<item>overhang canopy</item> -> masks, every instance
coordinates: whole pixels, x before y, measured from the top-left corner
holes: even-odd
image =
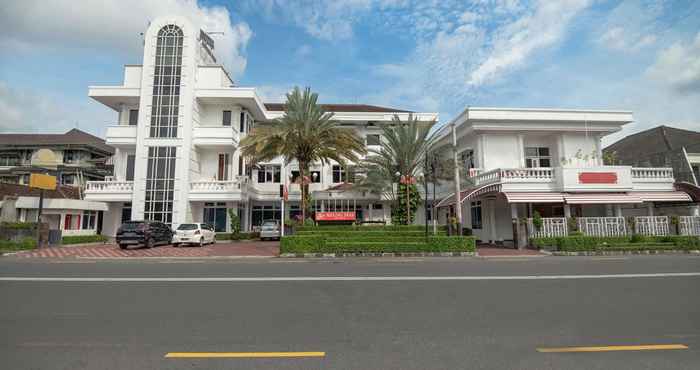
[[[642,199],[638,196],[632,195],[625,193],[576,193],[574,194],[565,194],[564,196],[566,203],[571,204],[628,204],[643,203]]]
[[[504,194],[509,204],[510,203],[564,203],[564,196],[562,193],[554,192],[505,192]]]
[[[632,192],[628,193],[628,194],[640,197],[644,202],[691,202],[692,200],[690,196],[686,193],[682,191],[662,191],[660,192]]]

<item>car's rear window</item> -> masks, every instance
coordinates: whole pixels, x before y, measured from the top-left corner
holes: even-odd
[[[198,225],[196,224],[180,224],[177,229],[178,230],[196,230],[198,229]]]
[[[269,230],[273,230],[277,228],[277,224],[273,222],[266,222],[262,224],[262,229]]]
[[[139,226],[145,224],[142,222],[127,222],[122,225],[122,230],[136,230],[140,227]]]

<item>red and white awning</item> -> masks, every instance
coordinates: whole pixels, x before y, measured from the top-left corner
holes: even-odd
[[[627,204],[642,203],[643,201],[639,196],[631,195],[627,193],[572,193],[563,195],[567,204]]]
[[[686,193],[682,191],[660,191],[658,192],[631,192],[627,194],[629,194],[640,197],[644,202],[691,202],[692,200],[690,196]]]
[[[562,193],[554,192],[505,192],[504,194],[509,204],[510,203],[564,203],[564,196]]]

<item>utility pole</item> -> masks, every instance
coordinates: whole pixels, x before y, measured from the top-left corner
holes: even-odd
[[[462,209],[460,199],[460,195],[461,189],[459,171],[460,170],[457,151],[457,145],[456,126],[453,120],[451,124],[453,153],[454,169],[455,198],[455,209],[457,220],[458,235],[462,235]]]

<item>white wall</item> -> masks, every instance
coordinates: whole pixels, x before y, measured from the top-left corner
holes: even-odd
[[[509,134],[483,134],[480,139],[481,143],[481,150],[483,150],[483,169],[487,171],[498,168],[515,168],[520,167],[520,156],[519,151],[513,149],[518,148],[518,140],[517,135]]]
[[[566,158],[566,166],[573,167],[582,167],[602,165],[600,141],[598,136],[591,134],[587,135],[584,133],[561,133],[560,152],[559,158]]]

